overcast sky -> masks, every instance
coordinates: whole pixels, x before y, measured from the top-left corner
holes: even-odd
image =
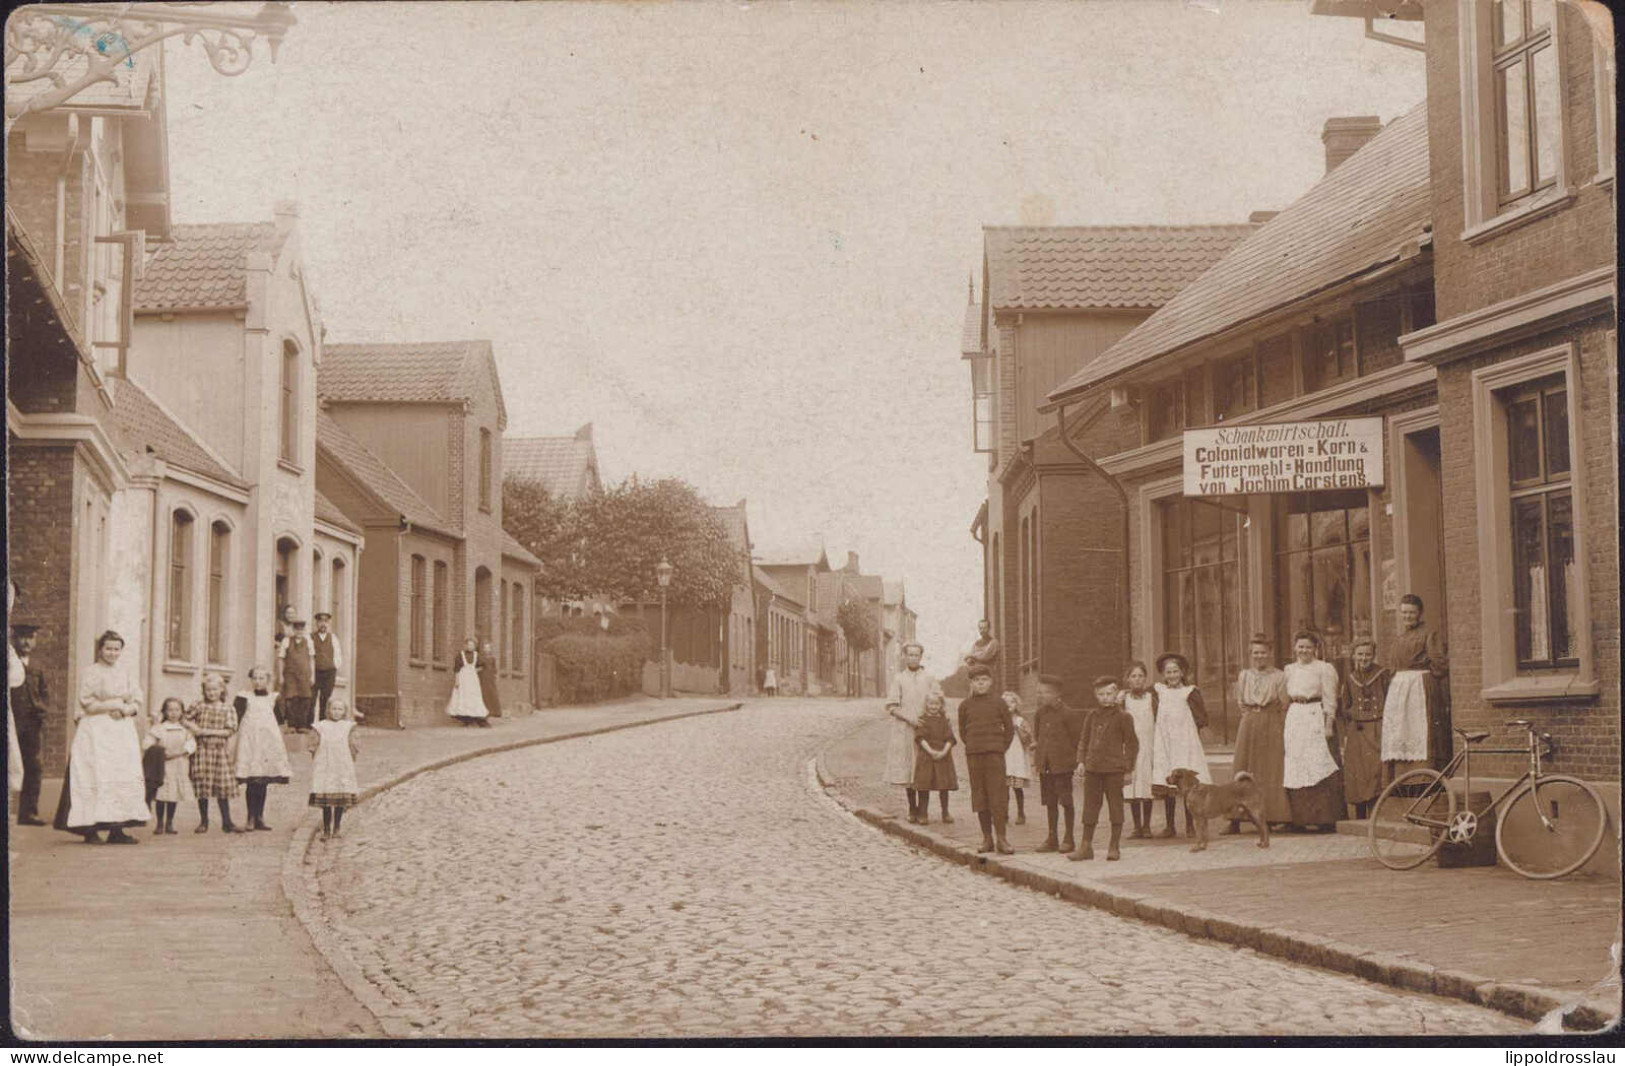
[[[1323,171],[1320,125],[1331,115],[1398,115],[1424,97],[1423,55],[1365,40],[1357,20],[1311,16],[1302,0],[887,3],[295,4],[298,20],[273,67],[261,52],[243,77],[217,76],[197,48],[168,43],[173,208],[178,222],[268,219],[278,198],[300,201],[308,269],[336,341],[489,338],[495,345],[513,435],[566,433],[591,420],[605,477],[680,475],[717,504],[746,498],[758,552],[822,540],[836,565],[853,549],[867,572],[905,579],[931,665],[946,673],[980,615],[980,552],[968,530],[985,491],[985,458],[971,454],[968,373],[957,352],[969,273],[980,276],[982,224],[1230,223],[1297,198]]]

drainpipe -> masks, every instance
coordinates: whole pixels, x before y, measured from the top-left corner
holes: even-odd
[[[1129,574],[1129,506],[1127,490],[1118,479],[1109,473],[1074,443],[1073,433],[1085,431],[1098,421],[1110,408],[1109,399],[1069,427],[1066,418],[1066,404],[1059,405],[1056,412],[1058,430],[1061,441],[1073,455],[1091,471],[1103,479],[1119,498],[1122,513],[1121,530],[1123,551],[1120,586],[1124,615],[1121,662],[1126,665],[1132,658],[1132,621],[1133,615]]]

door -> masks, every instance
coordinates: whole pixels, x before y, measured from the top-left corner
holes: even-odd
[[[1424,601],[1425,616],[1440,633],[1447,633],[1443,543],[1443,514],[1440,430],[1436,426],[1404,435],[1401,459],[1403,463],[1403,532],[1405,549],[1399,594],[1414,593]]]
[[[1318,633],[1322,641],[1322,657],[1345,674],[1354,638],[1374,636],[1372,603],[1370,497],[1364,490],[1336,492],[1294,493],[1275,496],[1275,522],[1278,656],[1281,662],[1291,661],[1294,634],[1305,629]]]

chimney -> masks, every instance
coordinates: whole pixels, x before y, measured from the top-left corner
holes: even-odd
[[[1379,116],[1329,117],[1323,126],[1322,139],[1325,148],[1326,170],[1328,174],[1372,139],[1383,128]]]
[[[1251,224],[1260,225],[1268,222],[1279,214],[1279,211],[1269,210],[1258,210],[1250,213],[1247,221]]]

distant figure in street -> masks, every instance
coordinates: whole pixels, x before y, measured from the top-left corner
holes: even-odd
[[[1165,828],[1158,836],[1165,839],[1177,836],[1174,822],[1177,792],[1165,782],[1173,770],[1182,768],[1194,771],[1202,784],[1212,784],[1200,732],[1208,721],[1201,691],[1189,682],[1190,668],[1185,657],[1177,653],[1165,653],[1156,660],[1157,669],[1163,680],[1153,685],[1156,696],[1156,719],[1153,740],[1153,794],[1163,798],[1165,806]],[[1194,820],[1188,808],[1185,813],[1186,837],[1194,835]]]
[[[125,643],[120,635],[110,629],[97,638],[94,662],[87,667],[80,683],[76,726],[54,827],[82,836],[86,844],[101,844],[100,831],[108,831],[108,844],[133,844],[138,842],[124,830],[145,823],[148,819],[138,722],[145,701],[128,668],[117,665]]]
[[[1114,678],[1102,676],[1094,680],[1095,708],[1086,716],[1078,744],[1078,772],[1082,777],[1084,800],[1080,841],[1067,857],[1072,861],[1093,860],[1094,854],[1092,844],[1102,803],[1106,806],[1110,827],[1110,836],[1106,858],[1109,862],[1118,860],[1123,823],[1123,795],[1125,778],[1134,774],[1139,752],[1139,744],[1134,717],[1125,710]]]
[[[1001,696],[1011,712],[1015,733],[1005,753],[1006,781],[1016,801],[1016,814],[1013,825],[1025,825],[1024,790],[1035,783],[1036,775],[1032,768],[1032,750],[1033,738],[1030,723],[1023,713],[1019,695],[1012,691],[1005,691]]]
[[[247,829],[268,831],[272,828],[263,820],[269,783],[286,784],[292,775],[283,737],[274,716],[275,693],[270,690],[270,671],[258,665],[250,673],[251,690],[238,693],[233,702],[239,724],[235,771],[237,780],[247,786]]]
[[[200,821],[194,833],[206,833],[209,827],[208,803],[211,798],[215,800],[219,811],[222,832],[229,834],[248,831],[232,823],[230,800],[238,791],[233,747],[239,724],[236,710],[226,699],[226,684],[218,673],[204,674],[201,685],[202,699],[188,707],[183,722],[196,738],[197,747],[191,759],[190,772],[193,789],[197,798]]]
[[[332,615],[328,612],[319,612],[314,615],[315,631],[310,638],[313,650],[314,680],[317,705],[316,710],[318,718],[326,720],[338,672],[343,669],[343,654],[337,635],[330,632]]]
[[[483,701],[479,674],[480,656],[475,638],[471,637],[464,642],[464,648],[459,654],[453,690],[447,709],[448,715],[465,726],[477,725],[481,727],[489,727],[489,712]]]
[[[1036,850],[1040,852],[1071,851],[1075,848],[1074,823],[1073,778],[1077,763],[1077,752],[1085,717],[1084,712],[1069,706],[1063,701],[1063,681],[1058,675],[1044,674],[1039,677],[1037,689],[1038,705],[1032,717],[1034,764],[1040,783],[1040,798],[1046,809],[1048,832],[1046,839]],[[1058,821],[1064,811],[1064,836],[1058,836]]]
[[[1319,831],[1330,831],[1345,813],[1341,773],[1334,756],[1332,744],[1339,679],[1335,667],[1317,658],[1320,644],[1317,634],[1301,630],[1294,638],[1295,660],[1284,667],[1289,704],[1284,735],[1285,754],[1283,783],[1287,791],[1293,825],[1301,827],[1315,826]]]
[[[990,623],[985,618],[978,622],[978,638],[964,656],[964,664],[966,668],[977,665],[983,665],[993,669],[1000,656],[1000,644],[991,634]]]
[[[316,677],[315,672],[316,652],[303,619],[294,618],[291,622],[292,629],[282,643],[280,651],[282,686],[280,692],[288,724],[298,733],[307,733],[312,723]]]
[[[988,667],[979,665],[968,668],[971,695],[962,700],[958,709],[959,736],[965,752],[970,786],[972,811],[976,813],[983,837],[979,853],[996,852],[1010,855],[1013,851],[1006,839],[1009,794],[1006,779],[1005,753],[1016,733],[1010,709],[1004,700],[991,694],[992,672]]]
[[[894,675],[884,708],[894,720],[888,750],[884,783],[905,787],[907,795],[910,823],[918,823],[914,779],[915,728],[930,695],[942,696],[939,683],[922,669],[923,646],[913,641],[903,647],[905,666]]]
[[[487,642],[482,645],[477,672],[479,677],[482,700],[490,715],[501,716],[502,710],[498,681],[498,663],[491,643]]]
[[[914,787],[918,800],[918,823],[928,823],[930,793],[935,790],[939,795],[942,823],[949,824],[954,821],[949,812],[949,792],[958,789],[957,776],[951,753],[957,741],[944,711],[945,698],[940,693],[927,696],[925,707],[916,727],[916,741]]]
[[[19,622],[11,627],[12,641],[8,649],[8,728],[12,730],[8,758],[16,762],[7,770],[19,776],[13,788],[19,792],[17,824],[21,826],[42,826],[46,824],[37,814],[42,774],[41,752],[49,703],[45,674],[31,660],[38,626]]]
[[[1370,637],[1356,639],[1352,652],[1352,664],[1348,675],[1343,682],[1338,705],[1338,729],[1344,776],[1345,802],[1355,806],[1355,819],[1365,819],[1369,805],[1383,788],[1381,750],[1383,713],[1391,675],[1388,669],[1376,663],[1376,644]]]
[[[1399,612],[1401,631],[1391,639],[1381,660],[1393,673],[1384,704],[1381,754],[1393,778],[1411,769],[1430,766],[1441,771],[1449,761],[1453,747],[1450,714],[1445,697],[1444,681],[1448,676],[1448,660],[1443,638],[1423,620],[1424,605],[1421,597],[1409,593],[1401,598]]]
[[[1291,822],[1291,811],[1283,780],[1285,756],[1285,731],[1288,703],[1285,675],[1271,663],[1273,645],[1264,633],[1255,633],[1251,639],[1249,655],[1250,665],[1240,671],[1237,681],[1238,702],[1241,712],[1233,759],[1233,771],[1250,773],[1257,788],[1262,817],[1272,828]],[[1223,831],[1226,836],[1240,833],[1240,820],[1231,820]]]
[[[1125,778],[1124,795],[1128,800],[1133,822],[1132,839],[1149,838],[1153,794],[1153,751],[1157,695],[1150,687],[1149,671],[1144,663],[1136,661],[1130,664],[1124,678],[1127,689],[1120,691],[1121,706],[1133,719],[1137,744],[1137,755],[1131,774]]]
[[[354,760],[358,752],[353,730],[354,726],[347,703],[341,698],[333,701],[329,719],[316,723],[309,744],[313,765],[309,805],[321,808],[323,816],[322,839],[326,840],[339,835],[343,813],[356,803],[358,791]]]
[[[195,797],[190,775],[190,757],[196,749],[196,739],[183,723],[185,708],[183,701],[176,696],[165,699],[160,709],[161,720],[149,732],[146,743],[149,749],[159,752],[163,760],[163,775],[154,797],[156,812],[154,835],[173,835],[177,832],[173,826],[174,817],[180,802],[191,802]]]
[[[764,694],[771,696],[776,696],[778,689],[778,683],[775,670],[770,666],[767,667],[763,676],[762,687]]]

